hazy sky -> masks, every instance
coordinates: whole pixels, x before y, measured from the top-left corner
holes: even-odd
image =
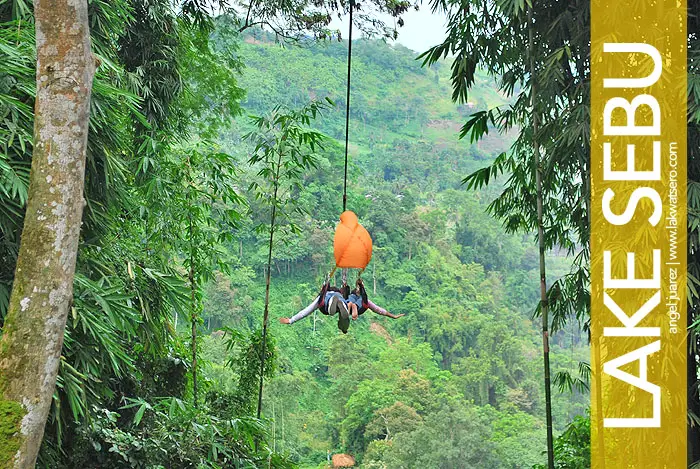
[[[403,27],[398,28],[399,34],[397,42],[417,52],[423,52],[429,48],[442,42],[445,36],[445,16],[431,13],[428,5],[425,3],[419,11],[411,10],[403,16],[405,23]],[[340,29],[343,33],[344,38],[347,38],[347,34],[348,18],[346,17],[342,20],[336,20],[331,23],[330,27]],[[393,18],[387,16],[384,20],[388,25],[394,24]],[[357,30],[353,34],[358,34]]]
[[[429,48],[442,42],[445,37],[445,16],[431,13],[428,6],[424,5],[422,10],[409,12],[404,16],[405,23],[403,27],[399,29],[399,33],[398,42],[407,47],[418,52],[423,52]]]

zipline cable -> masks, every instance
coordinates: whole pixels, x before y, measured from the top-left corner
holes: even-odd
[[[343,194],[343,212],[345,212],[347,204],[347,189],[348,167],[349,132],[350,110],[351,77],[352,45],[353,19],[354,0],[350,0],[349,15],[349,31],[348,36],[349,40],[348,47],[347,74],[346,105],[345,139],[344,181]]]
[[[347,191],[348,169],[349,137],[350,107],[351,83],[352,44],[353,20],[353,12],[354,0],[350,0],[349,11],[348,44],[347,75],[346,96],[345,142],[344,174],[343,197],[343,212],[345,212],[347,208]],[[343,269],[343,289],[345,291],[347,274],[347,269]]]
[[[271,268],[271,264],[274,226],[276,213],[276,206],[273,206],[271,218],[271,223],[267,269],[266,276],[266,296],[262,335],[262,340],[260,358],[260,370],[257,408],[256,417],[260,420],[262,412],[262,402],[264,382],[264,374],[266,357],[268,314]],[[345,158],[344,165],[343,209],[343,213],[346,209],[347,201],[348,148],[349,144],[350,87],[351,71],[352,45],[353,15],[354,0],[350,0],[349,9],[349,33],[347,79],[346,104]],[[276,200],[279,176],[279,167],[281,162],[278,161],[278,172],[275,179],[275,200]],[[256,437],[255,446],[257,449],[259,443]],[[330,277],[335,273],[336,267],[329,276]]]

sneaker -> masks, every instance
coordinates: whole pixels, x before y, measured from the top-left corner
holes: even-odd
[[[338,300],[337,296],[332,296],[329,301],[327,307],[327,311],[330,316],[334,315],[338,310],[339,298]]]
[[[349,317],[349,309],[346,303],[337,298],[336,297],[337,303],[337,311],[338,311],[341,318],[348,319]]]
[[[349,315],[349,311],[347,305],[338,299],[337,304],[337,309],[339,313],[338,324],[339,329],[345,334],[347,333],[350,323]]]

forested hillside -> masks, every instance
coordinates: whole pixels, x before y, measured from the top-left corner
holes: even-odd
[[[499,133],[492,125],[486,138],[459,140],[460,130],[473,113],[511,102],[487,73],[478,71],[466,103],[455,105],[450,60],[423,67],[415,52],[377,40],[354,41],[347,204],[373,236],[373,259],[362,274],[370,299],[400,317],[395,320],[367,311],[342,335],[334,318],[317,313],[292,325],[278,323],[313,301],[333,263],[333,234],[342,209],[347,42],[328,40],[326,15],[307,15],[315,1],[278,14],[277,6],[259,1],[248,19],[216,14],[209,2],[157,0],[78,1],[86,77],[95,72],[94,83],[74,87],[52,66],[37,69],[37,56],[68,50],[40,30],[57,24],[47,20],[66,9],[46,7],[47,1],[0,1],[0,441],[0,467],[141,469],[230,468],[322,468],[333,454],[350,453],[359,467],[380,469],[532,468],[545,464],[547,451],[541,329],[533,315],[539,300],[539,254],[531,226],[513,235],[485,211],[503,187],[501,178],[478,190],[468,190],[461,181],[511,147],[520,129]],[[565,391],[554,390],[553,413],[557,467],[583,468],[588,466],[588,394],[576,379],[588,353],[586,335],[571,321],[551,336],[552,375]],[[74,114],[58,112],[51,100],[36,98],[59,85],[85,107],[80,125],[60,125]],[[57,143],[81,140],[83,150],[68,152],[73,166],[48,176],[35,167],[55,169]],[[569,272],[572,261],[564,252],[548,251],[549,283]],[[285,23],[297,39],[280,44],[275,36],[252,27],[255,21]],[[377,1],[373,6],[398,18],[411,3]],[[265,378],[261,420],[256,417],[260,377]],[[267,304],[270,319],[266,337],[261,333]],[[330,11],[345,14],[347,5],[333,4]],[[62,199],[64,185],[71,184],[70,201]],[[586,306],[572,312],[585,323]],[[266,274],[271,274],[269,303],[266,299]],[[34,132],[48,121],[53,131]],[[45,273],[50,263],[60,275]],[[67,130],[83,139],[64,137]]]
[[[476,145],[458,139],[459,128],[469,113],[505,102],[487,77],[481,76],[468,105],[457,107],[450,101],[449,63],[425,70],[410,50],[378,41],[361,41],[354,46],[350,150],[351,163],[348,208],[354,210],[375,239],[375,256],[363,276],[373,300],[403,318],[392,320],[367,312],[352,324],[347,336],[338,332],[334,319],[318,314],[290,326],[272,322],[277,352],[277,372],[265,389],[264,415],[273,420],[274,446],[309,468],[324,463],[327,452],[351,452],[368,468],[527,467],[543,462],[544,439],[541,338],[531,318],[538,296],[537,252],[532,236],[505,236],[499,223],[484,213],[494,191],[468,192],[459,184],[465,175],[486,164],[512,143],[508,138],[495,134]],[[328,136],[318,169],[305,175],[298,197],[307,214],[294,219],[302,230],[276,245],[273,252],[271,318],[293,315],[314,298],[332,264],[332,234],[342,207],[346,42],[283,48],[261,33],[246,36],[237,54],[245,65],[239,84],[248,91],[242,105],[247,113],[263,115],[280,103],[295,109],[313,99],[331,98],[337,106],[316,119],[315,126]],[[238,232],[229,251],[232,274],[219,276],[207,289],[203,313],[206,329],[212,333],[202,347],[210,363],[205,375],[218,387],[237,393],[241,371],[226,366],[225,338],[215,331],[222,326],[251,331],[260,326],[263,306],[267,236],[254,234],[253,227],[268,220],[270,210],[252,201],[252,222]],[[586,338],[578,332],[563,331],[553,336],[553,372],[567,370],[575,374],[579,360],[587,360]],[[554,422],[558,434],[576,415],[585,415],[588,396],[556,393]],[[239,119],[236,132],[225,134],[222,147],[246,159],[240,138],[247,126]],[[551,258],[552,275],[562,275],[569,267],[566,257]],[[255,166],[242,179],[255,179]]]

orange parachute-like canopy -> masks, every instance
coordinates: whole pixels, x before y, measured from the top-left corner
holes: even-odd
[[[370,261],[372,256],[372,240],[368,232],[359,222],[356,214],[351,211],[344,211],[340,217],[340,222],[337,226],[334,239],[334,254],[336,262],[336,266],[342,268],[355,268],[364,269]]]

